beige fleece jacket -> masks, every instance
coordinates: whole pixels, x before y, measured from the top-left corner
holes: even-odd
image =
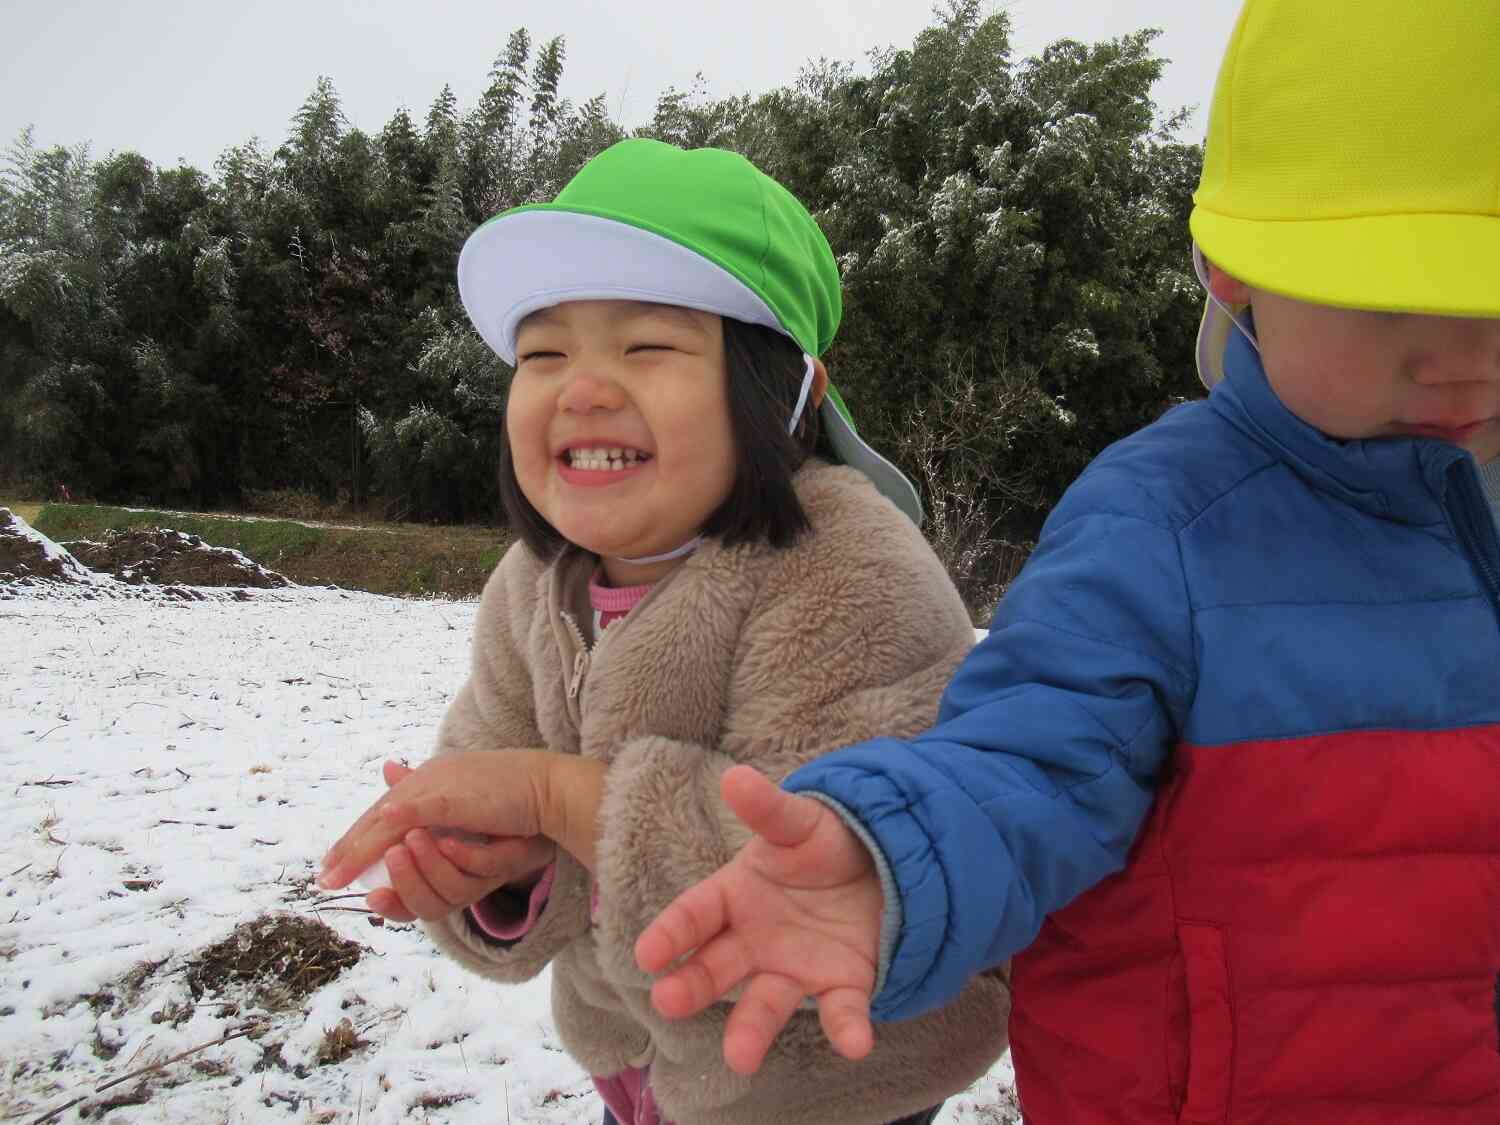
[[[486,586],[476,626],[471,675],[444,717],[436,752],[538,748],[589,755],[609,762],[598,831],[598,920],[590,922],[590,875],[568,855],[560,854],[550,899],[535,926],[509,949],[486,944],[461,912],[427,928],[441,948],[473,971],[498,981],[524,981],[553,964],[553,1011],[564,1045],[589,1073],[606,1077],[629,1067],[650,1067],[652,1088],[666,1120],[684,1125],[880,1125],[934,1104],[971,1084],[1004,1053],[1010,994],[998,973],[981,976],[952,1004],[923,1018],[877,1026],[874,1052],[855,1064],[828,1048],[813,1010],[797,1012],[756,1076],[744,1078],[727,1069],[720,1052],[727,1004],[687,1021],[663,1021],[650,1006],[651,978],[634,966],[633,947],[640,932],[674,897],[728,861],[748,837],[719,797],[719,778],[731,764],[746,762],[778,780],[817,754],[872,737],[913,735],[933,722],[940,693],[975,636],[962,604],[935,555],[912,524],[856,471],[813,462],[797,473],[796,489],[813,528],[788,550],[755,545],[726,549],[710,539],[589,648],[583,633],[590,619],[587,584],[597,560],[573,549],[546,566],[519,543],[507,553]]]

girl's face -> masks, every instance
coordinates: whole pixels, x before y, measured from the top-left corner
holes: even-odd
[[[666,553],[686,543],[728,496],[736,474],[737,456],[729,419],[726,358],[720,317],[680,307],[629,301],[581,301],[561,304],[533,313],[522,322],[517,337],[517,366],[508,396],[506,428],[519,487],[529,502],[566,540],[601,556],[608,581],[617,586],[653,582],[682,561],[632,565],[619,560]]]

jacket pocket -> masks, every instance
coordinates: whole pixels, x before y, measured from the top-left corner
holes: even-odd
[[[1231,1086],[1234,1045],[1233,1005],[1224,929],[1213,924],[1179,923],[1177,931],[1186,986],[1188,1026],[1188,1069],[1185,1095],[1179,1125],[1222,1125],[1227,1119]]]

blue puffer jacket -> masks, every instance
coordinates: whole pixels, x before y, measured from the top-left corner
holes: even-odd
[[[1050,1122],[1352,1120],[1380,1103],[1450,1108],[1399,1120],[1500,1121],[1500,1013],[1500,585],[1500,543],[1471,457],[1456,447],[1427,439],[1333,442],[1295,417],[1275,398],[1253,349],[1238,339],[1227,356],[1229,376],[1206,401],[1185,405],[1100,455],[1059,503],[991,628],[947,688],[936,727],[913,741],[877,740],[821,758],[787,779],[787,789],[823,793],[859,820],[882,849],[899,890],[902,923],[875,1018],[903,1019],[953,997],[970,975],[1017,955],[1012,1033],[1024,1112]],[[1365,1048],[1391,1020],[1410,1020],[1393,1040],[1398,1060]],[[1360,1074],[1316,1060],[1320,1045]],[[1432,1036],[1430,1053],[1411,1050],[1412,1037]]]

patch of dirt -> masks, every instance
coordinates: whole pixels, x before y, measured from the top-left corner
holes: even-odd
[[[254,596],[244,588],[275,589],[292,587],[296,584],[234,550],[210,546],[197,537],[168,530],[137,531],[111,535],[105,543],[78,542],[76,553],[51,540],[9,509],[0,507],[0,601],[22,596],[79,597],[90,600],[147,597],[168,600],[201,601],[216,597],[247,601]],[[228,587],[209,593],[200,587]],[[102,566],[104,573],[96,572],[91,566]]]
[[[7,508],[0,508],[0,583],[34,581],[71,583],[89,580],[87,569],[67,551],[36,531],[30,524]]]
[[[222,995],[236,988],[249,990],[256,1002],[273,1011],[292,1005],[331,981],[360,960],[361,946],[339,937],[328,925],[315,919],[278,912],[240,924],[226,939],[204,950],[185,967],[186,981],[195,1000],[207,993]]]
[[[467,1094],[453,1093],[449,1094],[423,1094],[414,1105],[426,1109],[446,1108],[464,1101],[473,1100],[473,1095]]]
[[[367,1041],[360,1037],[351,1020],[345,1016],[335,1027],[326,1028],[316,1051],[316,1060],[320,1066],[341,1062],[360,1048],[367,1045]]]
[[[144,1105],[150,1101],[153,1091],[150,1082],[143,1080],[130,1089],[112,1094],[103,1100],[96,1102],[87,1102],[78,1109],[80,1119],[88,1120],[96,1117],[103,1118],[115,1109]]]
[[[261,566],[237,550],[209,545],[197,536],[168,529],[138,529],[109,533],[103,542],[80,541],[62,544],[82,564],[94,570],[108,573],[128,584],[177,585],[195,587],[249,587],[265,589],[290,587],[293,583],[282,575]]]

